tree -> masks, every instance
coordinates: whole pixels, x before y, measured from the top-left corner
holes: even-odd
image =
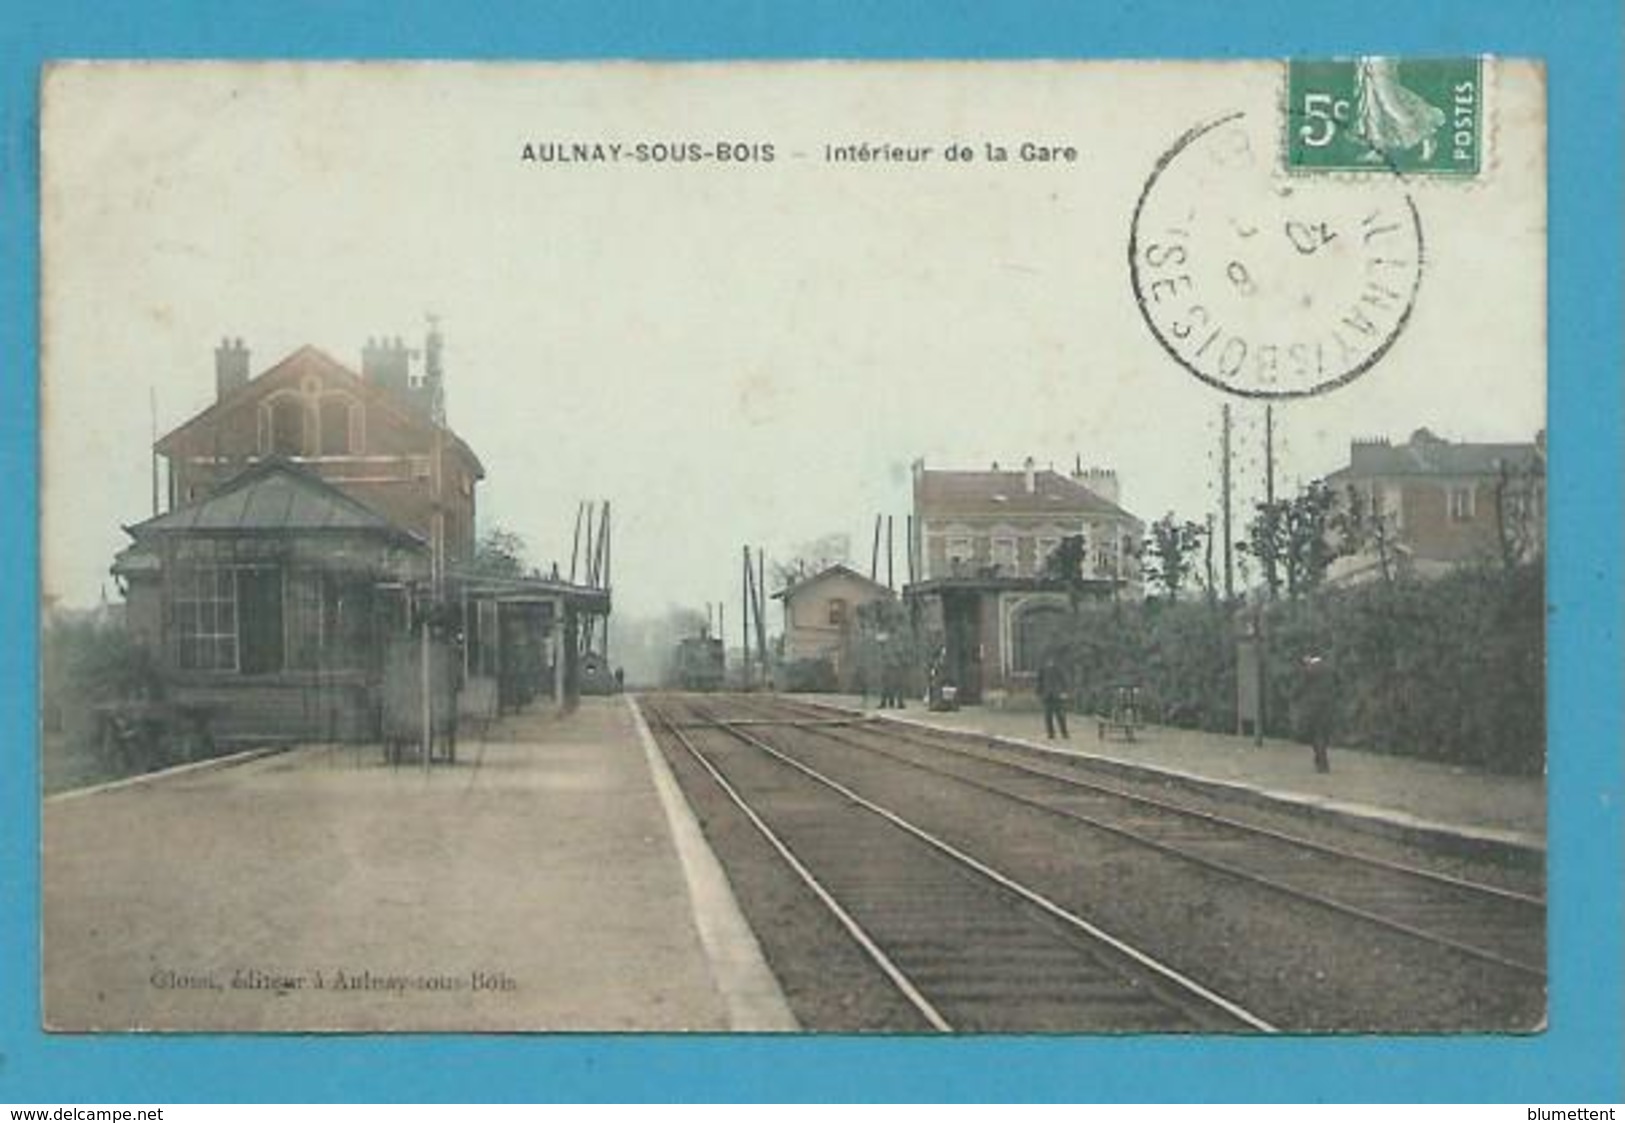
[[[1395,574],[1395,536],[1392,521],[1383,508],[1380,487],[1373,486],[1369,499],[1351,483],[1347,488],[1341,510],[1334,516],[1341,534],[1343,554],[1357,554],[1370,549],[1377,557],[1383,584],[1392,584]]]
[[[1215,537],[1214,530],[1215,516],[1210,513],[1205,522],[1203,539],[1204,561],[1202,584],[1209,604],[1216,604],[1218,597],[1218,583],[1214,557]]]
[[[790,559],[772,562],[772,576],[780,589],[806,577],[812,576],[833,565],[846,563],[850,561],[851,537],[844,533],[833,532],[799,544],[792,550]]]
[[[1522,561],[1536,556],[1541,551],[1540,499],[1543,494],[1543,475],[1537,462],[1516,468],[1503,460],[1497,464],[1497,477],[1494,491],[1497,541],[1503,569],[1510,571]]]
[[[1295,497],[1257,504],[1241,549],[1259,560],[1272,599],[1277,598],[1284,583],[1287,595],[1294,599],[1320,585],[1332,561],[1342,554],[1347,540],[1341,529],[1336,492],[1323,480],[1315,480]]]
[[[870,686],[878,685],[889,672],[906,677],[924,662],[923,642],[908,607],[895,599],[885,598],[862,604],[856,609],[856,628],[852,640],[852,654]]]
[[[1207,527],[1188,520],[1181,522],[1170,512],[1151,525],[1143,546],[1143,556],[1148,563],[1146,572],[1151,582],[1162,590],[1169,601],[1176,601],[1194,567],[1198,551],[1207,535]]]
[[[1064,537],[1044,560],[1040,572],[1041,580],[1065,587],[1073,612],[1077,611],[1084,598],[1086,587],[1083,570],[1087,554],[1085,538],[1081,534]]]
[[[517,578],[525,576],[529,568],[527,561],[527,545],[519,534],[501,527],[491,527],[477,541],[471,567],[475,573],[482,576],[506,578]]]
[[[1343,553],[1344,545],[1338,530],[1338,503],[1335,491],[1325,480],[1315,480],[1290,501],[1287,514],[1289,595],[1296,596],[1313,590],[1321,584],[1331,563]]]
[[[1281,586],[1281,576],[1287,551],[1286,534],[1285,499],[1272,502],[1260,502],[1256,504],[1254,517],[1248,522],[1246,535],[1237,546],[1241,552],[1257,560],[1271,601],[1278,597]]]

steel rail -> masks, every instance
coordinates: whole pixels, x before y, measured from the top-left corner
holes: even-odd
[[[869,716],[864,724],[850,723],[849,728],[869,727],[878,731],[882,723],[903,740],[1056,781],[1243,832],[1263,836],[1345,860],[1543,911],[1547,904],[1544,897],[1495,886],[1340,847],[1303,836],[1127,790],[1115,786],[981,753],[949,742],[954,739],[987,735],[927,727],[912,728],[891,718]],[[838,709],[817,704],[780,699],[777,704],[794,708]],[[1079,753],[1079,762],[1088,765],[1089,758]]]
[[[784,753],[744,729],[731,727],[726,721],[715,720],[718,729],[754,747],[835,792],[979,874],[1067,926],[1116,951],[1179,990],[1220,1011],[1249,1028],[1266,1033],[1280,1032],[1275,1026],[1181,972],[1102,929],[1020,882],[800,761]]]
[[[861,751],[875,753],[933,776],[943,777],[1051,815],[1088,826],[1193,864],[1339,913],[1509,970],[1544,980],[1547,976],[1546,968],[1526,963],[1371,911],[1280,880],[1184,849],[1125,827],[1009,791],[1001,787],[903,757],[885,748],[857,743],[823,727],[808,727],[806,731],[850,745]],[[1065,782],[1069,779],[1040,770],[1011,766],[1031,774]],[[1086,788],[1110,795],[1122,795],[1109,789],[1080,784]],[[976,760],[999,764],[1007,762],[966,753]],[[1332,850],[1332,857],[1345,857],[1344,852]]]
[[[657,722],[695,761],[839,922],[862,950],[933,1029],[939,1032],[953,1032],[953,1027],[908,977],[874,941],[862,927],[750,805],[738,791],[704,755],[661,707],[648,705],[642,698],[637,702],[652,712]]]

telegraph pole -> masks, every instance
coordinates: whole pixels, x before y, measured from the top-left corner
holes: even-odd
[[[741,586],[742,608],[742,645],[743,649],[742,680],[742,688],[749,689],[752,676],[751,605],[752,569],[749,554],[749,546],[742,547],[742,582]]]
[[[583,579],[586,584],[592,585],[592,570],[595,547],[594,518],[594,509],[590,500],[584,500],[583,504],[586,512],[585,539],[583,557],[584,574]]]
[[[611,587],[612,542],[610,517],[611,513],[610,501],[604,500],[600,531],[602,542],[603,558],[600,576],[601,588],[608,592]],[[604,663],[603,670],[607,673],[609,669],[609,619],[607,615],[601,618],[602,634],[601,653]]]
[[[431,641],[431,621],[444,595],[446,562],[444,544],[445,527],[442,490],[442,426],[434,421],[431,468],[431,490],[432,504],[431,521],[430,582],[427,607],[420,619],[420,673],[422,736],[422,765],[425,778],[430,774],[434,733],[433,668],[433,645]]]
[[[765,602],[766,598],[765,571],[765,548],[757,547],[755,600],[756,626],[760,670],[764,685],[768,682],[768,658],[765,637]]]
[[[1233,603],[1235,595],[1233,553],[1233,492],[1232,487],[1231,408],[1229,402],[1222,405],[1221,426],[1222,539],[1224,575],[1224,591],[1226,603]]]
[[[570,583],[575,584],[575,563],[582,552],[582,509],[588,505],[586,499],[576,499],[575,504],[575,541],[570,542]]]
[[[1257,617],[1258,623],[1256,641],[1258,656],[1259,693],[1257,731],[1255,737],[1255,744],[1262,746],[1269,709],[1268,700],[1268,615],[1260,610]],[[1265,418],[1265,475],[1266,501],[1274,517],[1273,507],[1275,500],[1275,470],[1273,444],[1273,404],[1267,404]],[[1275,580],[1270,582],[1270,594],[1272,601],[1275,595]]]
[[[893,518],[889,513],[886,517],[886,584],[889,592],[894,589],[893,561],[894,557],[893,530]]]
[[[1273,446],[1273,405],[1266,405],[1265,425],[1265,467],[1266,503],[1273,504],[1275,500],[1275,470]]]

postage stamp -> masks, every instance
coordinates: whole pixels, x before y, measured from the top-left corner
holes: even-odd
[[[1370,56],[1343,60],[1297,60],[1289,61],[1284,151],[1288,169],[1299,172],[1391,170],[1413,175],[1473,177],[1484,167],[1484,87],[1482,62],[1478,58],[1404,59]]]

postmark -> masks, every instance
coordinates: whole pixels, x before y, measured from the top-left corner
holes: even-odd
[[[1421,221],[1402,177],[1391,169],[1354,181],[1283,176],[1275,166],[1269,143],[1246,114],[1236,113],[1190,129],[1161,157],[1143,189],[1134,212],[1128,253],[1134,295],[1147,325],[1168,355],[1197,378],[1228,393],[1258,399],[1286,399],[1324,393],[1361,376],[1389,351],[1409,320],[1423,274],[1424,248]]]
[[[1283,156],[1288,171],[1307,173],[1330,171],[1386,173],[1393,170],[1409,176],[1476,177],[1483,168],[1485,97],[1482,60],[1474,58],[1409,59],[1371,56],[1340,60],[1291,60],[1288,66]]]

